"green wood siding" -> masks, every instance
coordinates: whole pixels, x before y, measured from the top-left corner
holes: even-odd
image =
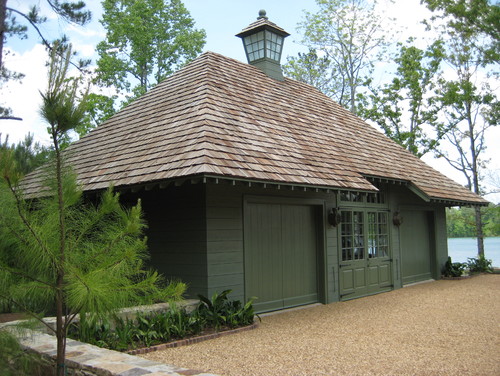
[[[231,187],[207,184],[205,186],[207,194],[206,204],[207,226],[207,247],[208,291],[209,295],[228,289],[232,289],[231,298],[245,301],[244,288],[243,239],[243,213],[241,192]]]
[[[280,220],[267,215],[258,220],[254,226],[285,229],[286,236],[280,240],[281,244],[290,253],[290,257],[281,256],[282,266],[289,274],[282,274],[279,280],[287,282],[278,300],[292,299],[282,305],[294,305],[306,300],[305,295],[316,296],[312,300],[327,303],[340,300],[341,290],[358,289],[357,297],[381,291],[381,287],[392,284],[397,288],[413,280],[432,277],[438,278],[447,256],[446,228],[444,207],[427,203],[403,186],[385,185],[389,214],[391,258],[392,264],[376,264],[371,260],[360,270],[343,271],[340,265],[340,227],[330,226],[326,220],[328,209],[335,208],[345,209],[344,203],[338,203],[336,193],[318,192],[309,189],[267,188],[261,185],[231,184],[225,181],[217,183],[172,185],[165,189],[158,189],[122,194],[123,203],[134,203],[140,196],[149,228],[147,232],[151,259],[150,264],[169,278],[179,278],[189,284],[189,297],[195,297],[199,293],[207,296],[226,289],[233,289],[232,297],[243,301],[251,297],[246,291],[245,274],[260,273],[268,276],[269,280],[264,282],[269,291],[259,287],[273,301],[277,282],[273,280],[270,263],[262,263],[260,271],[247,269],[249,263],[245,259],[245,243],[247,239],[245,232],[245,202],[265,203],[280,211]],[[300,258],[297,250],[312,242],[308,238],[313,232],[310,223],[314,223],[316,244],[316,262],[312,263]],[[404,249],[406,244],[421,244],[426,235],[428,240],[427,258],[423,255],[418,256]],[[260,251],[268,257],[279,257],[273,254],[276,233],[260,231],[271,250],[260,247]],[[403,213],[404,221],[400,228],[392,225],[392,213],[397,210]],[[357,202],[355,208],[363,211],[372,210]],[[304,208],[313,211],[308,213],[300,212]],[[305,292],[300,292],[299,285],[303,286]],[[250,283],[258,284],[260,280],[256,279]],[[413,216],[413,211],[421,213]]]
[[[172,186],[165,189],[160,189],[152,191],[142,191],[135,194],[121,195],[131,202],[137,197],[141,198],[143,210],[148,226],[146,233],[148,240],[148,246],[151,257],[148,263],[169,279],[176,278],[188,283],[188,297],[195,297],[199,293],[206,295],[208,291],[207,275],[207,234],[204,185],[187,185],[179,187]]]
[[[447,232],[446,223],[446,215],[444,206],[436,206],[434,212],[434,233],[436,245],[435,246],[435,256],[433,265],[432,276],[435,279],[440,279],[441,277],[442,270],[447,260],[448,256]]]
[[[325,224],[326,230],[326,283],[326,295],[328,298],[328,302],[334,302],[339,301],[339,265],[338,242],[338,228],[327,224]],[[326,210],[327,214],[331,208],[335,207],[329,202]],[[319,287],[322,287],[320,283]]]
[[[400,227],[393,226],[392,236],[394,267],[394,287],[399,288],[406,284],[431,278],[439,279],[448,254],[446,228],[445,207],[437,204],[423,202],[420,198],[405,187],[393,185],[389,187],[390,206],[391,212],[398,211],[402,214],[403,222]],[[419,258],[418,254],[422,248],[429,257],[428,261]],[[418,221],[416,232],[413,228],[413,221]],[[412,218],[413,212],[420,212],[416,218]],[[417,258],[415,267],[411,262],[412,258]],[[416,254],[411,254],[411,247]],[[428,248],[424,245],[428,243]],[[406,255],[406,261],[403,260]]]

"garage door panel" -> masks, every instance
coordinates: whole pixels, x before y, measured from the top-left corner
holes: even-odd
[[[284,298],[283,301],[283,306],[284,308],[297,306],[299,305],[310,304],[318,302],[319,298],[317,293],[312,293],[305,295],[292,297],[290,298]]]
[[[278,251],[281,237],[280,210],[279,205],[251,205],[248,207],[249,213],[249,221],[248,225],[250,230],[246,236],[247,246],[253,251],[246,254],[245,268],[246,284],[248,291],[256,292],[253,296],[257,297],[259,301],[273,301],[281,298],[282,280],[282,269],[274,267],[279,261],[280,255]],[[261,260],[267,260],[267,262],[261,262]]]
[[[245,268],[246,294],[248,298],[254,296],[258,297],[254,305],[257,311],[276,309],[318,301],[317,272],[317,240],[314,207],[297,205],[266,204],[248,203],[246,207],[245,220]]]
[[[316,262],[316,235],[313,208],[308,206],[282,206],[282,213],[283,273],[284,288],[283,289],[283,297],[288,298],[298,296],[305,296],[317,293]]]
[[[407,284],[430,279],[432,275],[431,270],[431,252],[430,229],[428,216],[428,212],[415,210],[402,212],[402,215],[405,219],[404,224],[400,227],[401,235],[401,264],[403,284]]]

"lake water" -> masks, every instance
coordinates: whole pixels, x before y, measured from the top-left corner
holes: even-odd
[[[477,257],[477,242],[476,238],[448,238],[448,253],[451,257],[453,262],[466,262],[468,257],[469,258]],[[500,237],[490,237],[484,239],[485,255],[486,259],[492,260],[492,265],[496,267],[500,267]]]

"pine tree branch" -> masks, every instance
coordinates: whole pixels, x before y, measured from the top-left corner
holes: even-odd
[[[51,331],[55,333],[55,330],[47,323],[34,312],[27,308],[25,305],[18,302],[10,296],[4,294],[0,292],[0,297],[7,300],[11,302],[15,305],[19,307],[20,307],[23,312],[24,313],[30,316],[35,319],[42,324]]]
[[[34,21],[29,17],[25,14],[15,9],[7,7],[6,9],[9,11],[16,13],[26,19],[32,26],[35,29],[42,40],[42,42],[47,48],[51,50],[53,48],[50,44],[45,38],[40,30]]]
[[[20,272],[14,269],[0,265],[0,270],[4,270],[8,272],[31,280],[31,281],[39,283],[53,289],[55,288],[55,286],[50,284],[50,283],[40,280],[34,277],[22,272]]]
[[[13,195],[15,199],[16,203],[16,208],[19,216],[26,227],[36,242],[44,252],[44,253],[48,255],[53,265],[57,270],[58,264],[56,260],[49,250],[46,247],[31,225],[27,219],[24,215],[21,209],[21,200],[13,186],[9,178],[6,178],[9,188]]]
[[[19,117],[11,116],[0,116],[0,120],[13,120],[22,121],[23,119]]]
[[[15,9],[7,7],[6,9],[10,11],[18,14],[27,20],[36,31],[41,39],[43,44],[49,51],[53,51],[53,47],[43,35],[41,31],[38,27],[36,23],[25,14]],[[78,65],[74,63],[70,60],[69,63],[75,67],[81,72],[85,71]],[[63,57],[61,53],[61,57]]]

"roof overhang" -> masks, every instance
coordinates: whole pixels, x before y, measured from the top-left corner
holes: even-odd
[[[366,179],[371,182],[380,182],[398,185],[405,186],[413,193],[425,202],[430,204],[430,202],[444,205],[449,207],[456,206],[488,206],[490,202],[477,202],[473,201],[452,199],[446,198],[436,197],[432,197],[428,195],[417,186],[408,180],[396,179],[384,177],[362,174]]]

